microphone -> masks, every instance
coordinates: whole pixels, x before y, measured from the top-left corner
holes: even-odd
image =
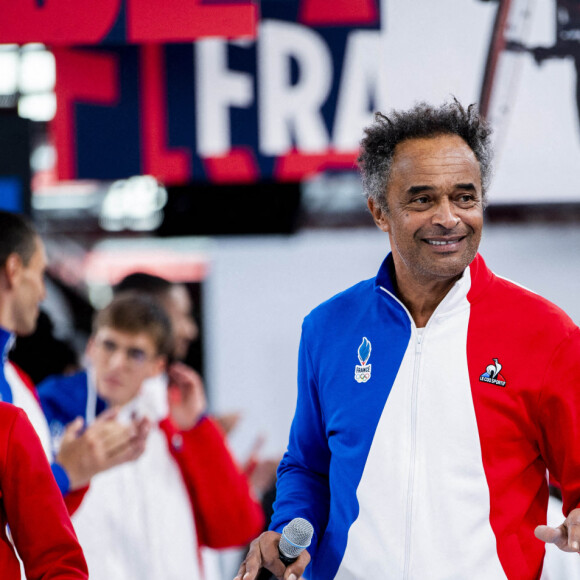
[[[278,548],[279,552],[280,560],[287,566],[295,561],[303,550],[310,545],[314,530],[310,522],[303,518],[294,518],[291,522],[284,527]]]
[[[313,535],[313,526],[306,519],[297,517],[290,522],[283,528],[278,548],[280,560],[287,566],[294,562],[305,548],[306,549],[310,545]],[[257,580],[267,580],[274,578],[268,570],[262,569]]]

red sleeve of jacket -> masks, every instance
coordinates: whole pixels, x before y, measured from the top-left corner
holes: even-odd
[[[0,404],[0,483],[4,512],[16,547],[23,562],[28,580],[80,580],[88,578],[88,572],[83,553],[78,542],[61,495],[37,435],[23,411],[11,405]]]
[[[540,451],[547,464],[551,477],[557,481],[562,488],[563,510],[566,515],[574,508],[580,507],[580,446],[578,442],[580,438],[580,329],[576,328],[564,339],[555,352],[544,377],[539,401],[540,425]]]
[[[218,426],[210,419],[205,417],[190,431],[178,431],[167,418],[160,423],[161,429],[165,432],[172,455],[178,463],[193,505],[199,544],[214,548],[221,548],[245,545],[262,531],[264,524],[264,516],[262,508],[253,496],[247,478],[236,464],[227,446],[223,435]]]

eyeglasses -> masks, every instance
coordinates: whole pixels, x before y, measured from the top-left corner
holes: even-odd
[[[114,341],[110,339],[96,340],[96,345],[101,348],[104,354],[109,357],[114,355],[119,350],[124,351],[126,359],[132,364],[137,365],[141,365],[146,362],[149,358],[153,358],[145,350],[134,347],[124,348]]]

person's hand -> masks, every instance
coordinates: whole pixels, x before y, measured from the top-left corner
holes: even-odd
[[[310,556],[307,550],[303,550],[296,561],[286,567],[279,557],[278,546],[280,540],[281,534],[271,531],[263,533],[251,543],[248,553],[241,565],[234,580],[256,580],[261,569],[266,569],[270,571],[277,580],[299,580],[310,560]]]
[[[198,373],[184,364],[179,362],[175,362],[168,369],[169,384],[168,389],[169,414],[175,425],[181,430],[187,430],[193,427],[207,410],[207,401],[203,381]]]
[[[143,453],[150,428],[150,421],[145,418],[139,420],[135,419],[130,424],[122,424],[115,420],[117,415],[117,410],[110,409],[99,415],[93,423],[83,431],[84,421],[80,416],[69,424],[66,428],[56,460],[64,469],[69,477],[70,489],[74,490],[86,486],[94,475],[110,468],[136,459]]]
[[[565,552],[574,552],[578,553],[580,550],[580,507],[571,511],[567,518],[559,527],[555,528],[545,525],[536,526],[534,534],[537,538],[545,542],[555,544],[561,550]]]

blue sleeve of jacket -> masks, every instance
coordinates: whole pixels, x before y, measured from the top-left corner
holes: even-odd
[[[83,404],[86,408],[86,373],[82,372],[71,376],[51,376],[40,383],[37,389],[42,408],[48,422],[53,444],[53,452],[59,444],[67,424],[79,415],[84,416]],[[63,496],[71,490],[68,475],[60,463],[52,462],[51,467],[54,477]]]
[[[314,535],[309,552],[312,556],[327,525],[330,501],[329,478],[330,451],[328,445],[316,374],[308,347],[308,317],[304,323],[299,353],[298,376],[298,395],[296,411],[291,428],[288,449],[283,458],[278,469],[277,494],[270,529],[281,532],[284,525],[296,517],[304,517],[314,526]]]
[[[55,376],[50,376],[39,384],[37,390],[43,411],[49,425],[59,414],[58,410],[59,392],[62,397],[62,390],[60,387],[59,377]]]
[[[79,416],[85,417],[87,400],[87,375],[85,370],[73,375],[57,375],[49,377],[38,385],[38,393],[43,411],[51,429],[51,434],[54,438],[63,432],[65,426]]]
[[[69,477],[65,469],[58,463],[52,461],[51,465],[51,469],[54,477],[61,493],[64,496],[69,493],[70,489],[70,482]]]

